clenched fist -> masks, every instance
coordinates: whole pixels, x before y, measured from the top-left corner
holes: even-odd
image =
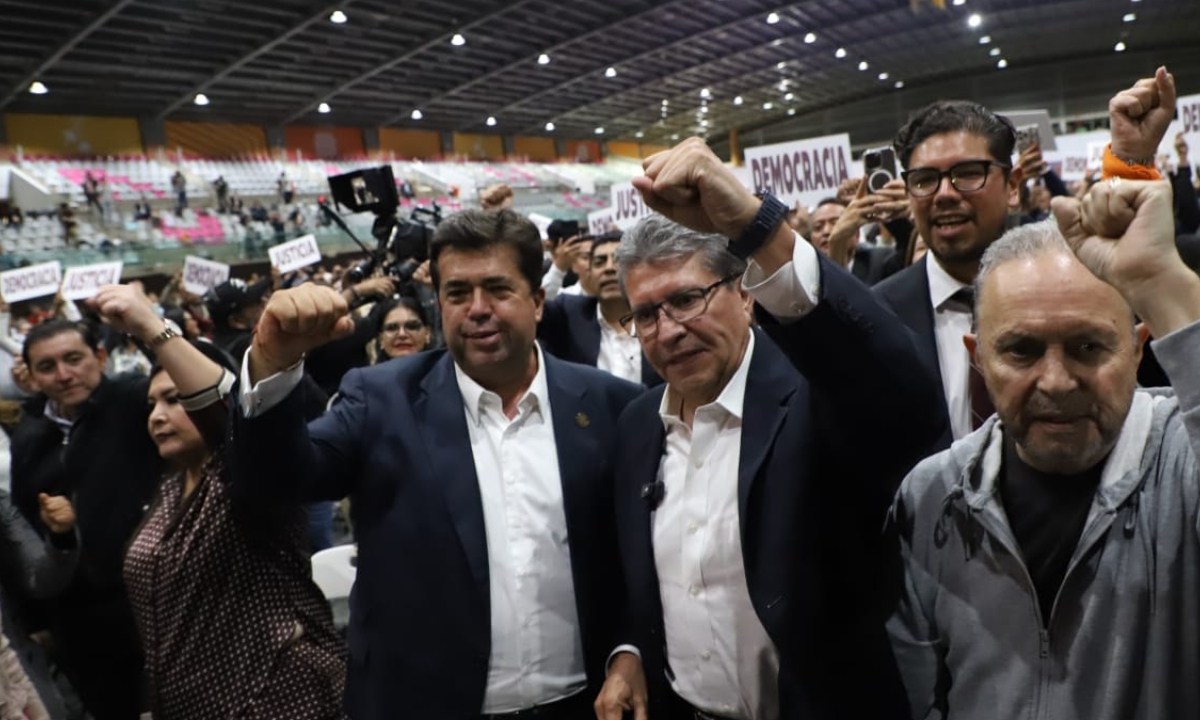
[[[64,496],[51,496],[45,493],[39,493],[38,498],[40,509],[40,517],[44,525],[54,534],[65,534],[71,532],[75,526],[76,518],[73,506],[69,499]]]
[[[251,381],[255,382],[288,368],[300,361],[308,351],[327,343],[350,335],[354,329],[354,323],[349,311],[349,305],[342,296],[331,288],[309,283],[299,287],[274,293],[271,297],[258,323],[250,351],[250,367]]]

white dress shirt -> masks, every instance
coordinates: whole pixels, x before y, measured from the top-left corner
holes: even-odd
[[[642,352],[639,340],[621,327],[614,327],[605,319],[598,302],[597,307],[597,318],[601,331],[599,351],[597,358],[597,368],[608,372],[619,378],[638,384],[642,384]]]
[[[972,432],[973,426],[969,387],[969,355],[963,343],[963,335],[971,331],[971,315],[957,303],[949,302],[956,291],[969,286],[952,277],[941,267],[933,256],[929,254],[926,266],[932,307],[934,314],[934,326],[941,377],[954,439],[958,439]]]
[[[715,401],[696,409],[691,429],[679,418],[680,399],[668,387],[659,410],[666,431],[665,450],[657,475],[665,487],[664,499],[652,516],[652,541],[659,586],[672,687],[678,695],[698,709],[742,720],[777,720],[779,711],[777,651],[751,604],[742,551],[737,487],[745,388],[755,344],[752,333],[740,365]],[[798,236],[791,262],[768,278],[752,260],[742,281],[763,307],[781,320],[797,319],[814,308],[818,300],[820,273],[815,249]]]
[[[511,421],[504,415],[499,395],[480,386],[455,365],[482,502],[489,566],[491,626],[491,657],[482,714],[507,713],[562,699],[585,689],[586,679],[571,567],[563,496],[543,356],[538,346],[538,372],[518,406],[518,414]],[[247,354],[242,367],[241,400],[247,418],[260,414],[282,401],[302,378],[302,363],[250,387]]]
[[[584,291],[581,280],[565,288],[563,284],[567,274],[552,263],[543,277],[541,286],[545,293],[545,299],[550,300],[560,294],[585,296],[589,294]]]

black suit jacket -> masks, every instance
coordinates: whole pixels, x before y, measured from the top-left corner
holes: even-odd
[[[585,365],[596,366],[601,344],[601,329],[597,316],[598,298],[592,296],[560,295],[545,303],[542,320],[538,327],[538,338],[544,350],[561,359]],[[641,383],[647,387],[653,387],[663,382],[643,354],[641,365]]]
[[[744,565],[753,607],[779,652],[781,718],[907,718],[908,711],[883,628],[899,583],[894,543],[882,533],[887,511],[904,473],[928,454],[945,429],[945,414],[938,405],[937,381],[919,358],[910,334],[856,279],[821,256],[822,294],[818,307],[798,322],[779,324],[764,316],[748,371],[738,474],[738,503]],[[649,391],[633,402],[621,417],[622,454],[617,464],[617,519],[627,596],[627,640],[640,648],[651,693],[651,717],[664,717],[669,700],[661,601],[651,539],[651,509],[640,490],[656,479],[666,434],[657,410],[666,386]],[[895,431],[873,433],[867,453],[858,442],[866,421]]]
[[[852,274],[869,286],[875,285],[890,275],[894,269],[894,264],[890,262],[895,255],[895,249],[888,247],[875,247],[863,244],[859,244],[855,250],[853,266],[851,270]]]
[[[450,355],[438,350],[347,373],[340,390],[342,399],[329,413],[306,426],[302,420],[300,390],[258,418],[246,420],[235,411],[230,459],[236,491],[286,501],[332,499],[350,495],[359,550],[357,580],[351,596],[350,657],[345,706],[354,720],[478,718],[483,704],[491,650],[490,583],[483,510],[461,397]],[[596,692],[603,680],[605,660],[616,642],[620,588],[610,480],[616,447],[616,417],[641,388],[604,373],[544,356],[570,545],[573,581],[590,692]]]

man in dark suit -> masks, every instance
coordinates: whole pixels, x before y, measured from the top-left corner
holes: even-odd
[[[634,179],[649,206],[695,230],[655,215],[644,219],[624,237],[617,259],[636,331],[648,358],[667,382],[634,401],[622,416],[615,494],[627,604],[626,644],[617,648],[596,707],[600,718],[618,720],[625,709],[658,719],[901,718],[908,712],[883,627],[894,592],[894,551],[882,532],[887,509],[904,473],[927,453],[944,430],[934,376],[922,366],[910,335],[864,286],[781,223],[787,207],[769,195],[760,200],[747,192],[700,139],[692,139],[647,161],[646,177]],[[882,427],[866,453],[859,442],[865,420]],[[756,300],[764,330],[752,329]]]
[[[561,294],[545,303],[542,319],[538,326],[538,338],[544,350],[564,360],[597,367],[621,378],[651,387],[663,381],[643,356],[639,343],[621,322],[630,309],[617,278],[615,254],[620,241],[620,234],[599,236],[592,244],[588,263],[589,283],[597,293],[591,296]]]
[[[350,662],[345,706],[354,720],[409,718],[541,718],[565,720],[586,716],[604,674],[604,661],[616,638],[620,588],[608,580],[618,573],[610,478],[616,454],[616,418],[640,388],[596,370],[556,360],[539,349],[533,337],[542,309],[540,244],[536,227],[513,211],[465,211],[441,222],[431,248],[431,275],[438,291],[448,349],[349,372],[341,387],[342,402],[306,428],[299,416],[298,376],[306,350],[354,330],[344,299],[329,289],[310,284],[272,296],[246,358],[232,448],[233,476],[241,491],[295,500],[351,498],[359,553],[349,630]]]

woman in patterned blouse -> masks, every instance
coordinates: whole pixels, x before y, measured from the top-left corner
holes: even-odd
[[[226,399],[235,381],[225,356],[208,343],[191,343],[168,330],[138,289],[128,286],[108,286],[92,301],[111,325],[138,338],[157,354],[147,399],[150,409],[148,427],[162,457],[173,465],[129,547],[124,566],[125,581],[145,649],[151,709],[154,720],[218,719],[317,720],[343,717],[341,703],[345,674],[345,648],[334,631],[330,610],[311,579],[303,508],[280,510],[260,506],[234,493],[221,457],[228,411]]]

